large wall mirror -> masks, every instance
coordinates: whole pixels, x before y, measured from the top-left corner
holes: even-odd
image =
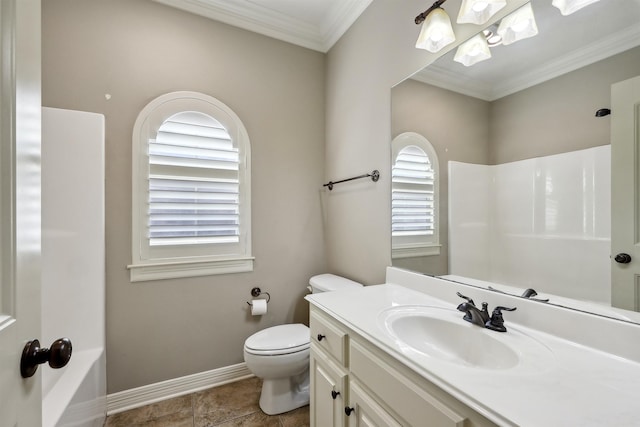
[[[418,256],[392,254],[392,265],[476,286],[490,287],[496,291],[521,295],[526,292],[535,299],[626,321],[640,323],[640,313],[612,306],[611,253],[611,217],[616,208],[611,202],[611,114],[611,85],[640,75],[640,0],[599,1],[565,17],[547,0],[533,0],[531,4],[539,31],[538,35],[506,46],[500,45],[491,48],[492,58],[468,67],[453,60],[455,49],[391,89],[392,131],[391,140],[409,131],[421,135],[432,144],[439,161],[437,209],[440,253]],[[639,309],[631,304],[624,308]]]

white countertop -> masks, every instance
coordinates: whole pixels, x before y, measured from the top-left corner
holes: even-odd
[[[506,333],[491,331],[463,321],[468,327],[477,328],[478,333],[496,334],[496,338],[520,349],[528,348],[517,344],[530,338],[546,349],[544,357],[530,357],[526,350],[521,351],[520,358],[523,362],[510,369],[488,369],[466,366],[437,359],[410,349],[385,331],[380,313],[397,306],[421,306],[442,307],[455,310],[455,305],[416,291],[395,284],[385,284],[358,289],[308,295],[307,299],[315,306],[335,318],[382,350],[478,412],[500,425],[511,425],[540,427],[559,426],[640,426],[640,414],[635,406],[640,398],[640,364],[635,362],[509,321],[509,313],[504,313]]]

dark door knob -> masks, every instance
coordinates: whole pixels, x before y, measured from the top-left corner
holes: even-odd
[[[28,378],[32,376],[36,373],[39,364],[47,362],[49,366],[55,369],[61,368],[67,365],[71,357],[72,351],[72,342],[67,338],[62,338],[55,341],[50,348],[41,348],[38,339],[30,341],[24,346],[20,365],[21,377]]]
[[[331,395],[333,400],[335,400],[340,394],[341,393],[334,390],[332,390]]]
[[[623,253],[618,253],[614,258],[615,261],[619,263],[626,264],[631,262],[631,257],[629,254]]]
[[[345,413],[347,416],[351,416],[350,415],[355,409],[352,407],[345,407]]]
[[[317,335],[317,340],[320,341],[321,341],[327,336],[320,334]]]

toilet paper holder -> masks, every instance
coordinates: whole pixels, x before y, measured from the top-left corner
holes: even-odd
[[[265,302],[269,303],[270,299],[270,294],[267,292],[262,292],[260,288],[259,287],[255,287],[251,289],[251,296],[255,298],[261,296],[259,295],[266,294],[267,296],[267,301]],[[247,304],[252,307],[252,303],[248,301],[247,300]]]

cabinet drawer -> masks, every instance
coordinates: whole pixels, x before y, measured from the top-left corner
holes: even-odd
[[[341,365],[345,365],[347,361],[346,353],[347,349],[347,333],[329,320],[317,312],[312,311],[310,314],[310,325],[311,341],[315,342],[318,347],[322,348],[335,358]]]
[[[350,360],[351,372],[369,389],[383,402],[411,426],[462,427],[466,418],[458,414],[405,377],[384,361],[360,344],[352,341],[350,345]]]

